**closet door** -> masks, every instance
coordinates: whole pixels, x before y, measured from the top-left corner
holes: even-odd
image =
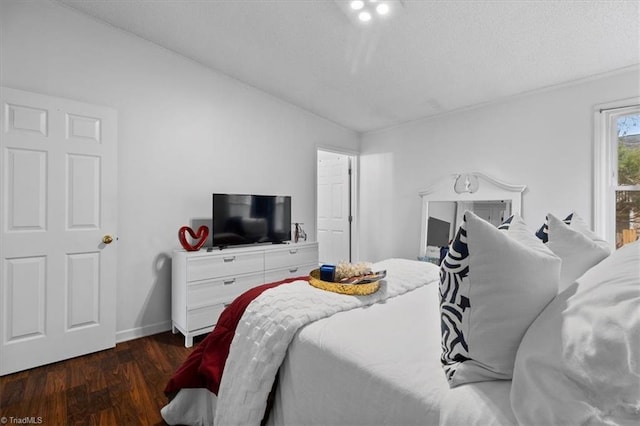
[[[117,115],[113,109],[2,87],[0,91],[1,111],[0,174],[0,376],[18,371],[112,347],[115,343],[115,321],[117,177],[116,173]]]

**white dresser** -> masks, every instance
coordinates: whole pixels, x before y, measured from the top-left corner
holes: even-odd
[[[193,337],[210,332],[216,323],[221,312],[238,296],[250,288],[263,284],[288,278],[308,275],[310,271],[318,267],[318,242],[305,242],[287,244],[248,246],[192,252],[181,250],[174,251],[172,258],[172,332],[180,331],[185,337],[185,347],[192,347]]]

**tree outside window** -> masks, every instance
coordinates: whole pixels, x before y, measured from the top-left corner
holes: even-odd
[[[616,198],[616,248],[637,240],[640,235],[640,114],[631,114],[618,117],[617,122],[618,133],[617,154],[617,175]]]

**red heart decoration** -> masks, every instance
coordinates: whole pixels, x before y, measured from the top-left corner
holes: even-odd
[[[203,246],[206,241],[209,234],[209,228],[203,225],[198,228],[197,232],[194,232],[189,226],[184,226],[179,229],[179,240],[183,248],[188,251],[197,251]],[[197,240],[193,246],[187,241],[185,233],[188,232],[192,239]]]

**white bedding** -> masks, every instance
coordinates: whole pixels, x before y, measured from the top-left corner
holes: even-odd
[[[376,293],[366,296],[349,296],[323,291],[310,286],[307,282],[299,281],[267,290],[249,304],[236,329],[222,377],[214,423],[221,425],[259,425],[265,411],[267,397],[292,339],[299,329],[307,325],[340,312],[366,307],[376,303],[385,303],[410,291],[428,285],[435,285],[438,280],[438,268],[425,263],[403,259],[390,259],[374,264],[374,270],[387,270],[387,276]]]
[[[384,303],[340,313],[309,325],[300,331],[291,344],[280,371],[275,403],[269,418],[269,425],[438,425],[440,397],[449,388],[440,365],[440,336],[437,281],[426,286],[389,300]]]
[[[510,400],[511,380],[495,380],[493,381],[478,382],[462,385],[452,389],[447,389],[441,404],[440,425],[445,426],[514,426],[518,424],[511,408]]]
[[[509,394],[511,381],[481,382],[450,389],[441,366],[440,323],[438,304],[438,285],[434,283],[389,300],[385,303],[341,313],[306,326],[295,337],[281,367],[275,401],[267,424],[271,426],[290,425],[388,425],[504,426],[517,424],[510,407]]]
[[[512,406],[520,425],[640,425],[640,241],[623,247],[591,269],[553,300],[530,327],[521,344],[516,359],[511,396]]]

